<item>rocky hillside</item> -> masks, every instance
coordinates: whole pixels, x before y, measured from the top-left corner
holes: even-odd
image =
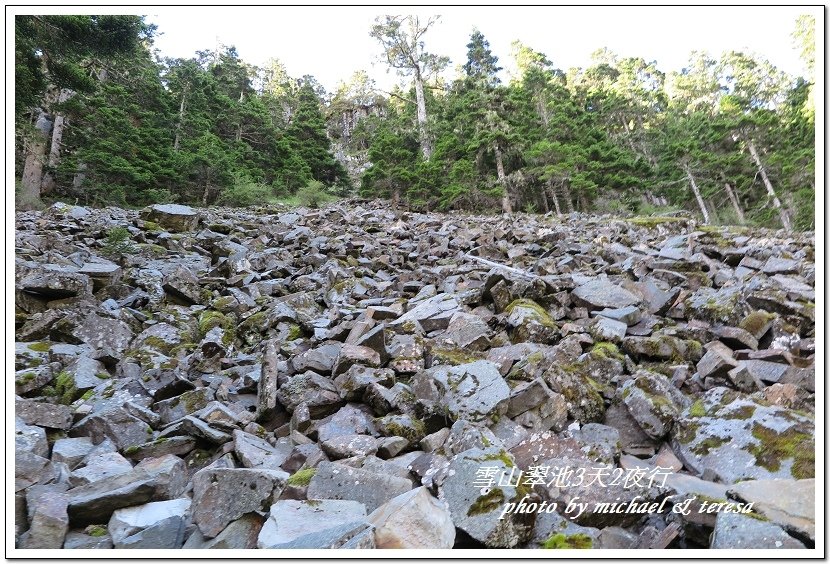
[[[16,541],[18,548],[801,548],[815,545],[814,234],[701,227],[684,218],[612,219],[580,215],[485,217],[394,212],[384,203],[352,201],[317,210],[199,210],[163,204],[139,212],[60,205],[16,215],[15,473]]]

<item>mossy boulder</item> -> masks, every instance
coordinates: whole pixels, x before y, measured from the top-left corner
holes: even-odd
[[[185,341],[180,330],[176,327],[169,323],[161,322],[150,326],[137,336],[132,348],[135,349],[152,349],[168,356],[172,349]]]
[[[622,351],[638,360],[645,359],[678,362],[697,362],[703,357],[703,349],[700,342],[692,339],[682,339],[674,336],[662,334],[657,334],[648,337],[630,336],[624,338],[621,347]]]
[[[509,476],[512,471],[518,477],[511,455],[502,449],[494,448],[481,449],[473,448],[460,453],[451,460],[446,478],[439,488],[439,498],[447,503],[455,526],[490,548],[512,548],[530,539],[536,517],[536,513],[509,513],[500,518],[507,503],[517,503],[526,496],[531,500],[539,501],[532,495],[531,488],[520,481],[513,480],[512,485],[498,485],[501,475]],[[488,468],[487,473],[493,475],[493,480],[482,479],[481,468]],[[504,479],[503,484],[509,483]]]
[[[413,377],[412,390],[424,412],[435,414],[445,413],[451,420],[466,419],[473,421],[489,421],[493,422],[506,413],[510,390],[494,363],[484,360],[456,366],[439,366],[420,372]]]
[[[567,364],[553,364],[544,374],[544,379],[552,390],[565,398],[569,416],[573,419],[582,423],[599,422],[603,420],[605,409],[605,401],[602,394],[603,387],[589,375],[594,367],[590,359],[583,360]]]
[[[687,318],[703,320],[715,324],[733,325],[739,322],[742,316],[740,287],[725,287],[717,289],[706,287],[701,287],[688,297],[684,303],[684,310]]]
[[[411,444],[416,444],[422,440],[426,435],[426,428],[424,422],[409,415],[398,415],[391,414],[374,419],[374,422],[379,432],[385,436],[397,436],[405,438]]]
[[[684,410],[677,419],[671,434],[674,450],[686,467],[701,474],[708,469],[726,484],[752,479],[802,479],[815,477],[815,421],[803,413],[764,403],[727,388],[719,387],[711,390]]]
[[[690,402],[680,391],[675,388],[666,376],[652,372],[641,370],[636,374],[634,379],[627,381],[621,389],[622,402],[626,405],[631,416],[635,419],[642,430],[651,438],[660,439],[670,431],[676,418],[684,407],[688,406]]]
[[[547,343],[553,341],[558,333],[558,328],[555,322],[548,312],[540,305],[531,299],[517,299],[510,303],[505,309],[507,316],[507,324],[512,328],[511,339],[514,343],[527,342]]]

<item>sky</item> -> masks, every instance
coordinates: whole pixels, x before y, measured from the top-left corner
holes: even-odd
[[[512,61],[510,45],[516,39],[548,56],[559,69],[589,65],[591,52],[605,46],[621,56],[636,56],[655,61],[663,72],[682,69],[692,50],[705,50],[716,56],[727,50],[742,50],[760,54],[791,75],[801,75],[804,71],[791,37],[796,18],[803,13],[815,13],[822,22],[821,8],[772,6],[706,7],[650,6],[541,7],[497,7],[493,6],[412,8],[358,7],[215,7],[151,7],[144,12],[148,20],[159,27],[155,45],[163,56],[192,57],[197,50],[213,49],[220,44],[235,46],[241,58],[249,64],[260,65],[273,56],[283,62],[290,76],[314,75],[331,93],[356,70],[366,70],[381,88],[389,89],[399,79],[379,60],[380,45],[368,35],[375,16],[389,14],[441,15],[441,20],[424,36],[427,51],[450,57],[449,77],[466,59],[466,48],[472,28],[477,27],[489,42],[507,77]]]

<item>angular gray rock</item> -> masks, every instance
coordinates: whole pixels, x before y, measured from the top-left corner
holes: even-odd
[[[621,397],[629,412],[648,436],[657,439],[664,437],[672,428],[674,422],[681,410],[691,403],[671,383],[669,379],[661,374],[643,370],[637,373],[634,379],[626,382],[621,389]]]
[[[69,524],[69,517],[67,511],[68,499],[63,493],[53,493],[41,497],[33,507],[30,502],[29,511],[29,530],[21,537],[19,547],[26,549],[62,549]]]
[[[712,537],[710,548],[717,549],[802,549],[807,547],[789,535],[780,527],[774,524],[761,521],[755,518],[737,513],[720,512],[717,517]]]
[[[278,501],[270,507],[269,515],[260,532],[257,541],[257,547],[267,549],[292,548],[335,548],[368,526],[365,506],[357,501],[324,499],[319,501],[289,500]]]
[[[477,361],[457,366],[439,366],[419,373],[412,379],[412,389],[421,404],[429,411],[436,413],[446,413],[453,419],[467,419],[473,421],[491,420],[506,413],[510,393],[510,389],[500,374],[495,364],[488,361]]]
[[[802,480],[753,480],[737,483],[730,486],[727,495],[741,502],[753,504],[753,511],[762,515],[785,530],[796,534],[801,538],[808,538],[815,542],[816,538],[815,524],[816,518],[816,496],[815,479],[804,479]]]
[[[394,497],[412,489],[412,484],[409,480],[390,475],[381,474],[332,462],[321,462],[310,482],[307,493],[308,499],[313,500],[350,500],[358,502],[365,506],[367,511],[373,511]]]
[[[492,548],[512,548],[529,539],[536,517],[536,513],[505,513],[508,503],[518,504],[529,492],[512,485],[507,485],[513,465],[509,455],[505,451],[496,449],[470,449],[455,456],[450,462],[446,478],[438,488],[439,498],[448,506],[454,525],[478,541]],[[492,475],[492,480],[482,481],[481,468],[489,468],[485,472]],[[499,480],[506,476],[505,485],[499,485]]]
[[[15,415],[29,425],[65,430],[70,428],[73,421],[73,417],[71,408],[67,406],[58,404],[52,404],[19,398],[15,398]]]
[[[584,283],[576,287],[572,292],[572,296],[580,303],[592,309],[610,308],[614,309],[639,304],[641,299],[627,290],[605,278],[598,278]]]
[[[453,547],[456,533],[451,514],[446,504],[433,497],[425,487],[420,487],[400,495],[373,511],[368,517],[368,521],[374,526],[375,544],[377,548],[430,549],[448,549]]]
[[[253,511],[265,511],[279,496],[289,475],[285,471],[266,469],[252,469],[206,468],[193,475],[193,520],[198,526],[202,534],[208,538],[216,537],[229,523]]]
[[[198,224],[201,215],[194,209],[187,206],[175,204],[155,204],[141,211],[140,217],[146,221],[154,222],[171,231],[180,232],[194,231]]]
[[[726,485],[749,479],[803,479],[815,477],[815,423],[810,417],[779,407],[758,403],[738,392],[719,387],[708,391],[677,418],[671,434],[673,450],[688,469],[700,475],[707,471],[715,475]]]
[[[116,549],[170,549],[181,548],[184,540],[185,529],[188,523],[191,501],[188,497],[170,500],[154,502],[113,511],[107,528]]]
[[[89,484],[70,489],[66,493],[68,500],[68,512],[72,523],[86,524],[91,523],[99,523],[103,520],[108,520],[114,510],[154,501],[161,501],[178,497],[182,494],[187,483],[187,478],[184,461],[172,454],[155,459],[146,459],[127,473],[102,479]]]

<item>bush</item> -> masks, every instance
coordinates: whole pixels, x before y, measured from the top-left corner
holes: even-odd
[[[296,196],[298,203],[302,206],[313,208],[317,208],[321,205],[335,200],[336,198],[328,192],[323,184],[318,181],[312,180],[297,191]]]
[[[107,232],[107,237],[102,250],[102,254],[113,258],[117,258],[123,255],[136,252],[135,248],[132,244],[129,231],[123,227],[114,227]]]
[[[222,192],[217,201],[218,204],[234,207],[246,207],[266,203],[273,198],[273,192],[271,187],[255,181],[244,175],[236,175],[233,185]]]

